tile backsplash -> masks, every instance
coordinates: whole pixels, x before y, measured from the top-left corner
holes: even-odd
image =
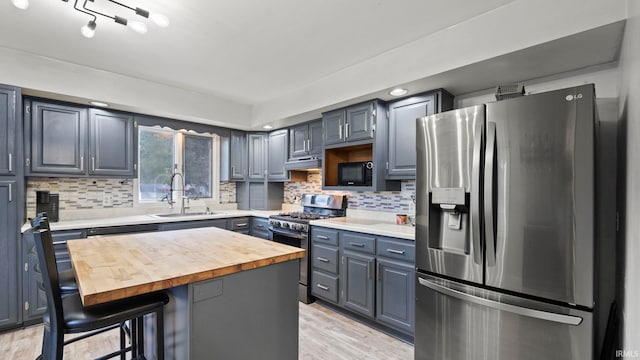
[[[401,181],[401,191],[363,192],[365,191],[322,191],[322,176],[320,172],[309,172],[306,182],[293,182],[285,183],[284,189],[285,197],[285,203],[292,204],[298,204],[302,195],[306,193],[344,194],[348,194],[348,208],[353,209],[392,212],[414,213],[415,212],[411,196],[415,194],[416,187],[414,180]]]
[[[59,208],[61,212],[69,210],[121,209],[134,207],[134,181],[129,179],[106,179],[84,178],[37,178],[33,177],[27,179],[26,192],[27,215],[35,214],[36,204],[36,190],[43,190],[49,191],[54,194],[59,194]],[[220,204],[235,203],[236,199],[236,185],[232,182],[221,182],[219,188]],[[109,197],[105,202],[105,195]]]
[[[95,209],[108,208],[131,208],[134,206],[133,195],[133,184],[132,180],[116,179],[63,178],[29,178],[26,186],[27,214],[35,214],[36,202],[36,190],[46,190],[59,195],[59,211],[70,210]],[[109,197],[106,200],[105,195]]]

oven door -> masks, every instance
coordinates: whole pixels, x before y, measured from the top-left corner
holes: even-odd
[[[308,234],[284,229],[274,229],[270,226],[270,239],[276,242],[304,249],[306,252],[304,257],[300,259],[300,278],[299,280],[300,284],[307,285],[308,283],[309,272],[308,259],[309,257]]]

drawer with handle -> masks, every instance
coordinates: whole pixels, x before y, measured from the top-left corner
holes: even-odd
[[[339,257],[338,252],[338,248],[331,247],[320,245],[313,245],[311,253],[312,259],[312,265],[314,269],[318,269],[326,271],[334,274],[338,274],[338,261]]]
[[[360,233],[348,232],[340,232],[340,243],[342,248],[350,250],[355,251],[372,254],[375,254],[375,236]]]
[[[397,239],[382,237],[377,237],[377,256],[385,257],[413,263],[415,262],[415,242],[410,240]]]
[[[339,231],[337,230],[330,229],[313,226],[311,231],[312,241],[314,243],[323,243],[331,245],[338,246],[338,235]]]
[[[228,220],[228,229],[232,231],[235,231],[245,233],[245,229],[247,233],[250,228],[250,218],[233,218]]]
[[[312,294],[326,300],[336,303],[338,302],[338,277],[325,274],[321,272],[317,271],[313,271],[312,276]]]

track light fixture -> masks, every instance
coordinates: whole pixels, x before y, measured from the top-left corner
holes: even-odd
[[[90,2],[95,4],[97,0],[75,0],[74,5],[74,9],[82,13],[89,15],[91,19],[87,24],[81,27],[81,34],[88,38],[94,37],[97,24],[98,16],[110,19],[117,23],[128,27],[137,33],[144,34],[148,32],[147,26],[144,22],[131,20],[121,16],[108,14],[92,7],[88,8],[87,3]],[[152,12],[138,7],[134,7],[114,0],[99,0],[102,2],[110,2],[128,10],[133,11],[137,15],[150,20],[160,27],[167,27],[170,23],[168,17],[162,14]],[[27,9],[29,5],[29,0],[11,0],[14,6],[20,9]],[[69,0],[61,0],[64,2],[69,2]]]

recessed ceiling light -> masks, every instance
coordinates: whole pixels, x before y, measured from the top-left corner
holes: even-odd
[[[95,106],[102,107],[109,107],[109,104],[103,102],[95,101],[89,101],[90,104]]]
[[[268,124],[264,125],[261,127],[264,129],[273,129],[273,126]]]
[[[403,88],[395,88],[389,92],[390,95],[395,96],[400,96],[404,95],[408,93],[408,90]]]

